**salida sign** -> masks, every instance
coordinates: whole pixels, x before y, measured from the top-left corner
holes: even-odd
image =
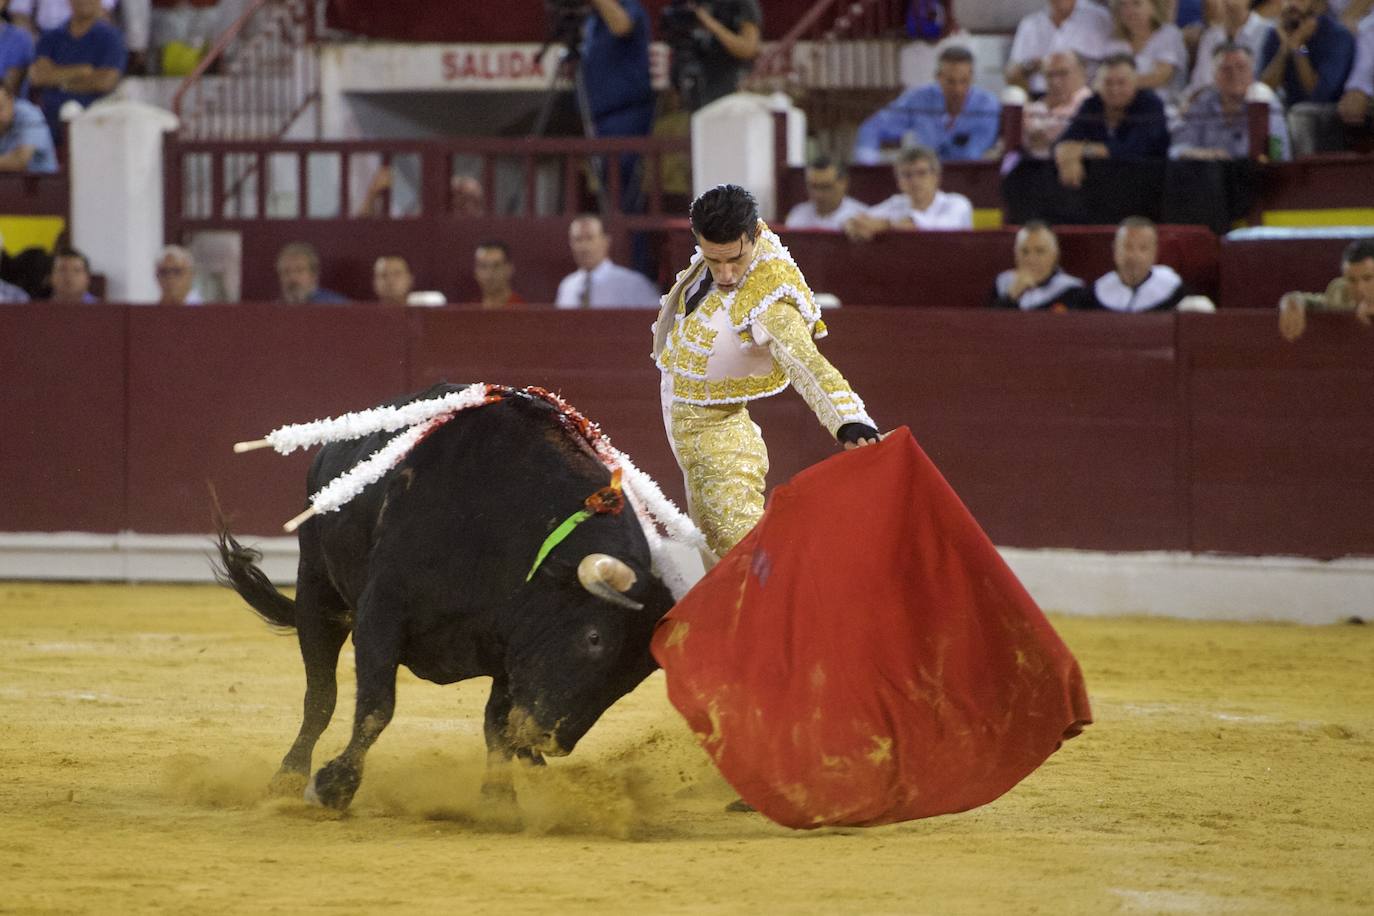
[[[446,82],[468,82],[477,83],[534,80],[542,81],[547,79],[547,73],[543,61],[537,54],[538,46],[522,47],[503,47],[485,46],[481,47],[446,50],[441,56],[441,67],[442,79]]]

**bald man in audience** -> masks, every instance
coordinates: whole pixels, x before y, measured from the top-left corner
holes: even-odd
[[[1158,252],[1158,237],[1154,223],[1143,217],[1129,217],[1118,226],[1113,245],[1115,270],[1104,275],[1093,284],[1092,293],[1096,307],[1122,313],[1174,310],[1188,293],[1180,276],[1170,267],[1156,263]]]
[[[1044,221],[1033,220],[1026,223],[1016,234],[1014,248],[1014,269],[1001,272],[996,278],[992,302],[993,307],[1026,311],[1044,309],[1057,312],[1092,307],[1092,298],[1087,292],[1081,279],[1068,274],[1061,269],[1059,263],[1060,252],[1057,237]]]
[[[158,305],[197,305],[202,303],[202,299],[194,287],[195,277],[194,264],[191,254],[186,248],[176,245],[167,245],[162,248],[155,264],[155,275],[160,291]]]

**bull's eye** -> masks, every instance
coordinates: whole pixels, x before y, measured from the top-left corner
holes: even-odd
[[[589,646],[594,647],[599,647],[601,643],[601,638],[599,632],[593,628],[592,630],[588,631],[586,639]]]

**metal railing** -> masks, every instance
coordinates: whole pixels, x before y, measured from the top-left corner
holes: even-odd
[[[683,215],[677,198],[690,193],[690,180],[679,190],[670,177],[675,168],[686,168],[691,142],[685,137],[613,138],[457,138],[441,140],[262,141],[207,140],[168,136],[165,141],[165,205],[168,238],[177,238],[182,231],[259,220],[411,219],[456,216],[566,217],[571,214],[597,210],[604,184],[605,216],[629,228]],[[626,207],[627,190],[638,187],[640,203]]]
[[[221,35],[177,91],[171,108],[180,119],[182,138],[233,140],[281,138],[313,105],[318,119],[319,65],[315,45],[315,8],[311,0],[253,0],[241,16]],[[318,135],[318,121],[313,132]]]

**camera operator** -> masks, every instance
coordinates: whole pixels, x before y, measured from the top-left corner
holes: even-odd
[[[585,13],[580,50],[582,80],[594,132],[597,137],[628,137],[649,135],[652,126],[656,100],[652,89],[649,64],[650,19],[638,0],[592,0],[580,7]],[[643,207],[640,198],[639,157],[631,153],[619,156],[621,209],[626,212],[637,212]],[[606,172],[601,170],[601,180],[605,180]]]
[[[760,52],[762,15],[758,0],[673,0],[664,11],[665,39],[673,49],[675,71],[695,74],[690,89],[678,85],[688,107],[694,110],[735,91],[742,75]]]
[[[655,103],[650,77],[649,63],[650,21],[639,0],[590,0],[586,7],[588,15],[581,50],[583,79],[596,135],[606,137],[647,135],[651,129]]]

